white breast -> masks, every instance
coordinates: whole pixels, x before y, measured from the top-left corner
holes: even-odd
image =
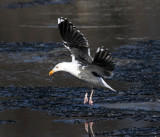
[[[79,73],[80,75],[80,69],[79,71],[80,64],[77,63],[79,62],[71,62],[67,63],[65,67],[65,71],[68,72],[76,77],[80,78]]]

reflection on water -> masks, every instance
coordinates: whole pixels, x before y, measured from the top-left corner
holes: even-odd
[[[78,123],[80,124],[58,123],[52,122],[52,120],[57,119],[60,117],[56,117],[47,115],[43,112],[33,111],[28,109],[22,108],[23,109],[13,110],[6,110],[0,113],[0,118],[4,120],[16,120],[16,123],[15,123],[0,125],[0,131],[1,129],[0,135],[4,137],[11,137],[9,136],[18,137],[27,136],[32,137],[36,136],[41,137],[87,137],[85,136],[93,137],[96,135],[94,134],[99,134],[107,132],[113,133],[113,131],[117,133],[119,136],[130,134],[134,133],[139,133],[143,134],[143,131],[139,132],[138,130],[134,129],[132,132],[130,131],[127,132],[122,130],[123,129],[135,127],[139,128],[146,127],[160,126],[158,122],[150,122],[142,120],[138,121],[127,119],[107,120],[94,122],[90,121],[91,122]],[[151,135],[153,136],[154,135],[153,128],[150,129],[148,128],[148,132],[153,132]]]
[[[87,123],[89,122],[85,122],[85,130],[87,133],[89,137],[94,136],[92,137],[96,137],[95,136],[93,129],[93,124],[95,123],[91,122]]]

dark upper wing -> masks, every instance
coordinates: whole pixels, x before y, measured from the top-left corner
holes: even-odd
[[[81,32],[70,22],[65,18],[61,17],[62,18],[58,18],[58,26],[60,33],[61,36],[63,40],[64,44],[65,47],[69,49],[72,54],[72,61],[77,60],[85,64],[91,63],[92,61],[92,59],[90,55],[90,49],[88,48],[89,46],[88,42]]]
[[[92,62],[92,66],[91,64],[92,70],[93,72],[98,74],[99,75],[103,77],[107,77],[111,76],[113,69],[114,71],[115,66],[112,60],[112,56],[110,54],[107,49],[103,49],[103,46],[102,48],[98,48],[96,53]]]

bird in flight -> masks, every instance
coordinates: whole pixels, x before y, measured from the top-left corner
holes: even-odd
[[[72,60],[71,62],[65,62],[59,63],[49,72],[49,76],[58,71],[64,71],[69,73],[76,77],[89,83],[92,87],[92,88],[89,99],[88,101],[88,92],[85,93],[84,100],[84,104],[88,102],[89,100],[89,105],[93,105],[92,94],[93,96],[94,89],[93,91],[93,86],[95,85],[110,89],[111,90],[116,92],[116,90],[115,90],[104,81],[104,78],[108,78],[111,76],[115,66],[112,60],[112,57],[108,51],[108,50],[101,47],[98,48],[93,58],[91,57],[90,52],[89,45],[87,40],[81,32],[70,22],[69,22],[67,18],[66,18],[60,17],[62,18],[58,18],[58,26],[60,34],[63,40],[63,45],[71,52]]]

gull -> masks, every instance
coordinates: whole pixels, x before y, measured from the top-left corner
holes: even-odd
[[[62,18],[58,18],[58,25],[59,31],[63,41],[63,45],[69,50],[71,54],[72,60],[71,62],[65,62],[59,63],[49,72],[49,76],[56,72],[61,71],[67,72],[80,79],[88,83],[92,88],[89,99],[89,105],[93,105],[93,99],[92,101],[93,91],[94,93],[93,87],[94,85],[109,89],[115,92],[117,91],[115,90],[104,81],[105,78],[109,78],[112,76],[113,72],[115,66],[112,60],[113,57],[111,55],[108,51],[108,49],[104,49],[104,47],[98,47],[98,48],[93,58],[92,57],[91,58],[89,45],[87,40],[81,32],[70,22],[69,22],[67,18],[66,18],[60,17]],[[88,101],[88,92],[86,92],[84,98],[84,103],[85,105]]]

